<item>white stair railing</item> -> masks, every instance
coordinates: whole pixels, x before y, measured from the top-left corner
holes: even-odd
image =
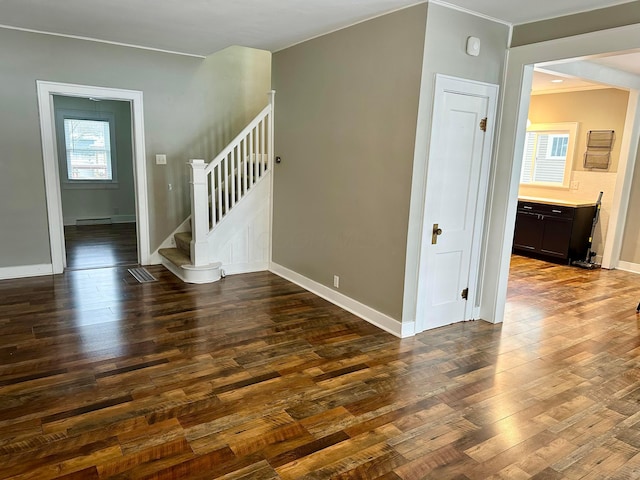
[[[269,104],[207,165],[204,160],[194,159],[189,161],[191,192],[191,209],[192,227],[191,258],[194,267],[208,265],[208,236],[216,227],[242,199],[265,175],[273,166],[273,135],[275,90],[269,94]]]

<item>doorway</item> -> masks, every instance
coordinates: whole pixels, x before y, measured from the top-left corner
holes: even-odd
[[[60,172],[67,170],[68,181],[68,165],[65,170],[66,162],[59,162],[60,153],[58,149],[59,142],[56,138],[56,120],[55,97],[71,97],[83,99],[94,99],[89,101],[115,101],[127,103],[130,114],[130,127],[132,143],[132,164],[134,199],[137,262],[143,265],[149,264],[149,230],[144,138],[142,92],[109,88],[38,81],[37,86],[43,148],[44,165],[52,265],[54,274],[62,273],[68,265],[66,252],[63,205],[63,197],[61,183],[64,179]],[[103,216],[91,223],[106,223]]]
[[[135,193],[133,174],[133,150],[130,102],[54,95],[53,99],[62,209],[64,225],[66,264],[68,269],[83,269],[133,265],[138,264],[136,232]]]
[[[511,48],[505,84],[501,129],[497,160],[494,170],[494,185],[489,223],[489,235],[487,247],[481,317],[496,323],[503,321],[516,211],[529,101],[529,96],[534,64],[541,62],[567,62],[567,59],[608,55],[612,52],[622,52],[638,47],[636,40],[640,32],[640,24],[621,28],[520,47]],[[633,171],[638,145],[640,131],[638,119],[638,86],[631,89],[627,118],[631,120],[631,133],[622,142],[619,169],[625,175],[616,183],[613,208],[619,212],[617,219],[610,221],[607,245],[603,254],[603,267],[609,261],[615,264],[619,257]]]
[[[622,143],[630,135],[633,119],[627,122],[630,95],[628,87],[605,83],[604,69],[599,69],[600,75],[587,79],[574,76],[563,72],[576,70],[577,64],[588,64],[596,67],[602,59],[587,60],[575,60],[558,65],[534,66],[533,81],[527,117],[527,127],[518,198],[522,202],[533,202],[533,209],[542,204],[561,206],[538,219],[535,214],[528,214],[522,208],[532,209],[530,205],[519,206],[514,244],[519,252],[558,262],[586,261],[588,238],[592,239],[589,256],[590,262],[595,265],[602,264],[610,219],[617,219],[618,213],[613,207],[615,187],[625,173],[618,168]],[[549,236],[560,240],[553,250],[542,250],[527,242],[535,237],[542,237],[546,223],[550,227]],[[594,233],[590,236],[593,214],[586,214],[586,210],[592,210],[601,192],[602,200]],[[589,150],[588,145],[589,137],[607,137],[608,147]],[[564,235],[556,227],[573,225],[573,230]],[[532,237],[524,231],[529,224],[538,230]],[[553,142],[562,148],[552,151]],[[571,249],[567,241],[570,237],[572,244]],[[590,157],[586,151],[594,151]]]
[[[508,293],[509,299],[520,283],[523,274],[528,276],[532,289],[538,288],[537,283],[542,277],[535,272],[555,272],[558,278],[579,278],[581,284],[596,282],[607,273],[598,271],[608,245],[614,235],[608,227],[610,223],[623,222],[627,212],[614,205],[616,187],[625,181],[626,169],[618,166],[627,164],[627,159],[622,159],[621,151],[629,151],[622,146],[630,143],[636,121],[634,113],[637,101],[631,92],[634,82],[631,74],[609,69],[605,65],[633,57],[637,61],[636,55],[626,53],[587,59],[570,59],[557,63],[549,62],[533,66],[532,87],[529,99],[525,145],[518,194],[518,208],[509,274]],[[575,131],[567,132],[569,147],[566,152],[566,171],[563,186],[560,172],[555,172],[546,166],[551,163],[547,138],[557,137],[568,125],[576,125]],[[609,145],[608,154],[596,157],[602,164],[594,163],[588,155],[588,139],[593,134],[610,134],[613,140]],[[548,297],[557,294],[558,299],[567,293],[560,280]],[[535,238],[548,239],[546,250],[534,248]],[[600,194],[602,195],[595,226],[592,210]],[[515,321],[513,313],[514,305],[508,305],[506,321]],[[617,261],[609,255],[606,265],[611,268]],[[536,214],[541,206],[548,208],[540,215]],[[576,263],[585,268],[587,272],[579,272]],[[536,175],[543,177],[547,182],[537,181]],[[542,162],[543,167],[536,169],[536,162]],[[548,246],[555,238],[554,249]],[[559,158],[553,160],[559,164],[563,160]],[[576,75],[583,71],[586,77]]]

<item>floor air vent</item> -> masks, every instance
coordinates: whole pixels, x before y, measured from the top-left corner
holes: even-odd
[[[131,268],[127,271],[140,283],[148,283],[155,282],[158,280],[143,267],[139,267],[135,268]]]

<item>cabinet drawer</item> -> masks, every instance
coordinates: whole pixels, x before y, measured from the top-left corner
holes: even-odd
[[[575,213],[575,207],[563,206],[529,202],[518,202],[518,211],[535,213],[544,215],[548,215],[565,218],[573,218]]]
[[[565,218],[573,218],[576,210],[574,207],[554,205],[540,204],[540,208],[539,210],[542,214]]]
[[[541,204],[519,201],[518,204],[518,211],[529,212],[538,212],[539,207]]]

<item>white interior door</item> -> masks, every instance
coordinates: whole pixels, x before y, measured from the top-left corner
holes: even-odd
[[[477,287],[481,244],[493,131],[489,126],[495,123],[497,86],[477,83],[438,75],[436,82],[436,89],[427,175],[417,312],[417,328],[421,331],[473,318]]]

